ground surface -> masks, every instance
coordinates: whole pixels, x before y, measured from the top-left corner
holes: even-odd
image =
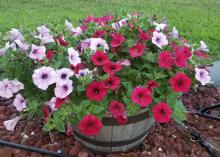
[[[181,128],[177,127],[176,122],[172,122],[169,124],[163,125],[157,124],[150,129],[150,133],[145,140],[143,145],[139,148],[129,153],[125,154],[110,154],[106,157],[211,157],[204,148],[195,141],[189,138],[187,133],[182,131]],[[71,137],[65,137],[59,133],[55,132],[49,134],[41,132],[42,125],[42,121],[36,120],[29,122],[25,120],[19,122],[15,132],[7,132],[2,124],[4,120],[9,119],[17,114],[13,106],[0,106],[0,135],[1,139],[14,142],[55,151],[62,150],[66,154],[73,155],[77,155],[80,157],[102,157],[87,151],[83,148]],[[196,128],[197,131],[210,143],[220,152],[220,122],[211,120],[197,116],[197,115],[188,113],[187,118],[187,126]],[[196,110],[202,107],[206,107],[210,105],[220,101],[220,92],[215,88],[200,88],[198,92],[192,91],[188,94],[185,94],[182,99],[184,103],[190,111]],[[41,155],[37,154],[14,149],[0,147],[0,156],[3,157],[42,157]],[[220,116],[220,110],[218,111],[212,111],[213,115]]]
[[[161,18],[166,16],[169,20],[171,26],[175,25],[181,34],[187,39],[194,43],[198,44],[200,40],[204,40],[215,54],[219,54],[220,48],[220,1],[218,0],[143,0],[91,0],[27,0],[0,0],[0,32],[4,32],[8,30],[12,27],[18,28],[29,29],[33,30],[37,25],[44,23],[52,23],[60,25],[58,26],[63,26],[64,20],[67,19],[73,20],[76,25],[78,20],[82,19],[91,14],[97,16],[108,14],[115,14],[122,15],[123,13],[138,12],[144,13],[148,16],[156,15]]]

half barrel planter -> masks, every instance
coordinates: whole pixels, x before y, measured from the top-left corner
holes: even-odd
[[[153,118],[149,116],[149,111],[145,111],[136,115],[130,116],[129,115],[127,123],[124,125],[120,125],[112,116],[108,115],[104,116],[102,120],[103,126],[102,131],[101,129],[100,133],[95,136],[86,136],[81,133],[76,125],[73,126],[73,131],[75,139],[83,146],[93,152],[104,155],[104,154],[111,153],[127,152],[132,150],[140,146],[143,142],[145,138],[148,134],[149,130],[153,125],[155,121],[154,120]]]

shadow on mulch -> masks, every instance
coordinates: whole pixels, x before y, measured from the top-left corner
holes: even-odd
[[[71,155],[75,155],[81,157],[102,157],[89,152],[83,148],[71,137],[65,137],[57,132],[45,133],[41,131],[43,125],[42,121],[35,119],[33,121],[21,120],[18,124],[16,128],[15,132],[9,132],[4,128],[3,121],[14,117],[17,113],[14,107],[10,105],[11,106],[0,106],[0,139],[13,142],[45,149],[53,151],[61,151],[65,154]],[[125,154],[110,154],[106,157],[210,157],[206,150],[199,144],[195,141],[191,139],[177,128],[177,124],[173,121],[171,121],[170,124],[155,124],[150,130],[149,134],[141,147],[129,153]],[[207,107],[220,101],[220,92],[217,88],[213,87],[201,87],[196,91],[192,90],[188,93],[183,95],[182,99],[184,103],[189,111],[194,111],[199,109],[203,107]],[[220,153],[220,122],[201,117],[195,114],[189,112],[187,115],[187,125],[196,128],[201,135],[217,148]],[[17,149],[6,147],[0,147],[0,157],[44,157],[42,155],[35,153],[24,151]],[[212,115],[220,116],[220,111],[211,111]]]

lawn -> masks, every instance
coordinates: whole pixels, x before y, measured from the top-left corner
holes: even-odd
[[[12,27],[16,28],[33,29],[40,24],[45,23],[54,23],[63,25],[65,19],[69,19],[76,22],[90,14],[97,16],[108,14],[123,14],[133,12],[140,12],[146,14],[147,16],[156,15],[161,18],[166,16],[169,20],[170,25],[175,25],[179,31],[179,33],[191,42],[198,44],[200,40],[204,40],[208,45],[214,54],[218,54],[220,49],[220,0],[0,0],[0,32],[4,32],[8,30]]]

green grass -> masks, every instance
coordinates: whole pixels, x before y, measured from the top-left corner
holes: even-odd
[[[134,12],[139,12],[144,13],[149,16],[156,15],[160,18],[167,17],[171,26],[175,25],[179,31],[179,33],[191,42],[199,44],[199,40],[204,40],[208,45],[213,53],[218,55],[220,48],[220,0],[0,0],[0,32],[4,32],[10,29],[11,27],[27,29],[33,29],[40,24],[45,23],[56,23],[63,25],[66,18],[70,19],[77,24],[77,21],[85,17],[90,14],[97,16],[104,15],[110,13],[115,14],[119,14]]]

